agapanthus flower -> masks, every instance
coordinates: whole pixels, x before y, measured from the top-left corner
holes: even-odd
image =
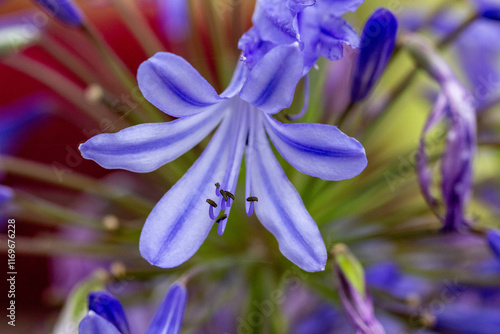
[[[356,333],[363,334],[384,334],[385,330],[375,317],[372,301],[371,297],[367,288],[363,268],[356,258],[352,255],[345,245],[340,244],[335,246],[333,251],[335,258],[334,272],[339,282],[338,290],[341,300],[341,302],[347,316],[356,329]]]
[[[468,225],[465,215],[465,210],[472,194],[472,179],[474,156],[476,148],[476,118],[473,100],[470,94],[458,80],[448,65],[429,45],[425,40],[417,36],[407,36],[409,49],[421,65],[442,87],[436,103],[424,127],[416,159],[419,181],[424,197],[431,207],[435,209],[438,202],[431,193],[432,174],[425,153],[425,136],[440,120],[446,119],[448,128],[446,147],[442,158],[441,169],[442,178],[441,191],[446,212],[442,218],[444,231],[452,231],[459,230]]]
[[[201,245],[215,222],[219,223],[218,232],[222,234],[226,226],[233,201],[242,158],[246,151],[246,210],[250,216],[254,209],[261,222],[278,240],[281,252],[293,262],[305,270],[314,271],[323,270],[326,260],[326,249],[316,224],[305,208],[300,197],[282,170],[269,145],[266,133],[282,156],[293,166],[301,172],[327,180],[342,180],[354,177],[364,169],[367,163],[364,149],[358,141],[345,135],[334,126],[317,124],[282,124],[270,116],[291,104],[296,83],[302,75],[302,58],[298,44],[276,46],[264,56],[252,70],[240,63],[228,88],[220,96],[201,75],[184,59],[169,53],[159,53],[142,64],[138,72],[139,87],[146,98],[164,112],[180,119],[167,123],[143,124],[128,128],[115,134],[103,134],[92,138],[80,147],[83,157],[97,161],[104,168],[120,168],[138,172],[149,172],[176,158],[196,145],[220,123],[219,127],[203,154],[180,180],[168,191],[151,212],[142,231],[140,242],[140,250],[143,257],[153,264],[162,267],[175,267],[189,259]]]
[[[130,328],[123,307],[117,298],[111,294],[105,291],[96,291],[89,294],[88,299],[89,312],[79,324],[79,334],[89,334],[104,333],[109,334],[113,333],[120,334],[130,334]],[[181,283],[174,283],[170,288],[167,294],[158,309],[151,323],[147,332],[152,334],[161,333],[175,334],[180,332],[187,298],[187,292],[185,286]]]
[[[252,18],[253,26],[241,39],[238,46],[243,52],[242,58],[251,69],[269,50],[277,46],[298,42],[301,46],[304,70],[305,75],[320,56],[333,60],[342,59],[344,43],[353,47],[358,47],[360,39],[358,34],[352,28],[341,16],[349,11],[354,11],[364,0],[337,1],[333,0],[322,1],[306,0],[259,0]]]
[[[360,51],[354,71],[351,93],[351,101],[356,102],[362,100],[370,91],[373,86],[381,76],[390,58],[394,49],[398,27],[397,21],[393,14],[388,10],[384,8],[380,8],[372,14],[365,25],[362,35]]]
[[[58,20],[68,25],[77,27],[82,25],[84,20],[84,16],[79,7],[71,0],[32,0],[46,10],[49,14]]]

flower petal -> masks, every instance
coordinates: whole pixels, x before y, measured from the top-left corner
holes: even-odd
[[[110,169],[118,168],[138,172],[150,172],[175,159],[191,149],[210,133],[220,121],[223,115],[220,110],[223,105],[216,105],[208,112],[185,117],[166,123],[154,123],[142,124],[130,127],[113,134],[101,134],[93,137],[79,147],[84,158],[93,160],[103,167]]]
[[[47,11],[49,15],[54,17],[59,20],[73,27],[77,27],[82,25],[85,19],[83,14],[80,9],[77,5],[73,0],[34,0],[34,2],[38,4]]]
[[[256,65],[250,73],[247,80],[244,84],[240,93],[241,98],[268,113],[276,113],[285,108],[291,105],[296,85],[302,76],[303,68],[303,59],[297,42],[293,44],[277,46],[267,53]]]
[[[275,147],[279,152],[290,164],[303,173],[317,177],[326,180],[342,180],[351,178],[359,174],[367,166],[367,160],[363,146],[355,139],[347,136],[339,130],[336,126],[311,123],[305,123],[283,124],[266,115],[264,123],[268,134]]]
[[[318,2],[318,9],[323,11],[329,14],[337,16],[341,16],[347,12],[354,12],[365,0],[343,0],[341,1],[337,0],[323,0]]]
[[[157,311],[147,332],[147,334],[178,334],[181,328],[187,297],[187,292],[185,286],[179,283],[174,283],[168,292],[168,293],[162,302]]]
[[[207,236],[214,222],[209,215],[209,206],[205,199],[213,199],[215,195],[215,183],[221,181],[225,175],[229,154],[229,149],[233,143],[229,135],[232,123],[231,116],[238,117],[238,113],[233,112],[224,120],[201,156],[187,172],[163,197],[153,209],[147,219],[142,232],[139,245],[142,256],[152,264],[164,268],[170,268],[178,266],[190,258],[199,248]]]
[[[175,117],[181,117],[196,114],[205,110],[212,105],[224,100],[217,93],[213,87],[183,58],[173,54],[165,52],[159,52],[139,66],[137,76],[139,87],[145,98],[159,109],[168,114]]]
[[[431,194],[432,176],[432,170],[430,166],[425,148],[426,135],[445,115],[447,108],[447,101],[444,94],[440,93],[436,102],[426,122],[420,138],[418,150],[415,157],[416,159],[416,167],[419,184],[423,196],[429,206],[433,207],[438,203],[437,199]]]
[[[87,315],[83,319],[80,323],[79,328],[79,334],[121,334],[119,330],[110,322],[104,318],[92,311],[89,311]]]
[[[398,27],[397,20],[391,12],[383,8],[376,11],[368,20],[363,30],[361,48],[354,71],[351,95],[352,101],[358,101],[365,98],[382,74],[394,49]]]
[[[105,319],[112,324],[123,334],[130,333],[129,326],[126,318],[125,313],[121,304],[117,298],[111,294],[105,291],[94,291],[89,294],[88,298],[89,310],[94,312],[98,315]]]
[[[298,41],[299,35],[297,27],[297,13],[291,7],[296,7],[294,6],[286,6],[291,1],[277,0],[261,0],[257,2],[252,19],[253,26],[257,29],[263,41],[267,41],[277,45],[284,44],[289,44]]]
[[[299,195],[282,170],[271,149],[264,130],[260,113],[254,113],[255,119],[252,125],[254,137],[250,139],[253,143],[253,152],[247,156],[246,166],[250,169],[252,195],[258,197],[258,202],[255,202],[255,211],[262,224],[276,237],[281,253],[304,270],[311,272],[324,270],[327,257],[325,246],[317,225],[307,211]]]

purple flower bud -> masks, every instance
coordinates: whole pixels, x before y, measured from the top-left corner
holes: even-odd
[[[84,15],[76,4],[71,0],[32,0],[36,3],[45,9],[49,14],[57,19],[62,22],[70,26],[77,27],[82,25],[84,20]]]
[[[487,235],[487,239],[490,247],[492,251],[498,260],[500,260],[500,231],[491,229],[493,230],[488,231]]]
[[[361,48],[357,63],[354,70],[354,78],[352,83],[351,96],[352,101],[359,101],[365,97],[382,74],[394,49],[398,25],[397,20],[391,12],[381,7],[369,18],[364,28],[361,39]]]
[[[167,333],[176,334],[180,332],[187,298],[187,291],[184,285],[180,283],[175,283],[170,289],[168,293],[159,307],[152,321],[147,333],[153,334],[158,333]]]
[[[365,278],[362,266],[358,261],[350,252],[344,244],[339,244],[334,247],[333,251],[335,258],[335,273],[339,282],[338,290],[343,307],[347,316],[356,328],[358,333],[369,334],[384,334],[385,330],[375,317],[371,298],[365,284]]]
[[[441,191],[446,211],[443,218],[438,214],[443,222],[443,231],[456,231],[468,225],[465,215],[465,209],[470,199],[472,188],[473,160],[476,148],[476,116],[472,98],[468,92],[457,79],[449,65],[427,40],[414,34],[409,34],[404,37],[406,46],[419,65],[441,85],[441,95],[423,131],[420,147],[417,157],[417,169],[421,187],[425,198],[431,207],[435,207],[435,201],[430,194],[430,173],[423,148],[423,142],[426,132],[440,120],[445,117],[448,129],[446,147],[442,158],[441,169],[442,178]]]
[[[122,306],[117,298],[111,294],[107,292],[103,291],[95,291],[90,293],[88,297],[89,311],[92,311],[114,325],[122,334],[130,333],[129,326]]]
[[[118,334],[126,334],[130,333],[128,322],[123,308],[118,299],[108,292],[102,291],[97,291],[89,293],[89,312],[80,323],[79,328],[79,334],[109,333]],[[174,283],[169,290],[165,298],[156,313],[148,329],[147,333],[161,333],[178,334],[181,328],[187,297],[187,292],[185,286],[181,283]]]

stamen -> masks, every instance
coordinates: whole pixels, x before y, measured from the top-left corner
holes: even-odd
[[[214,201],[210,199],[206,199],[206,202],[212,206],[212,207],[216,208],[217,206],[217,205]]]
[[[245,199],[249,202],[250,202],[249,208],[247,214],[248,216],[252,216],[253,215],[254,207],[254,202],[258,202],[258,198],[254,196],[252,196]]]
[[[226,202],[227,201],[223,200],[221,202],[221,211],[224,211],[226,208]]]
[[[254,203],[256,202],[252,201],[251,200],[247,214],[249,217],[253,215],[254,207]]]
[[[226,191],[222,190],[220,190],[220,193],[223,197],[226,202],[228,199],[228,195]]]
[[[228,191],[224,191],[227,196],[233,200],[235,200],[235,197],[232,193]]]
[[[229,207],[230,207],[232,203],[232,199],[230,198],[229,197],[226,203],[226,206]]]
[[[220,183],[216,182],[218,183],[215,183],[216,190],[215,191],[216,196],[220,197],[221,193],[220,195],[220,189],[219,191],[220,187]]]
[[[223,216],[219,216],[221,217],[217,219],[216,223],[220,223],[221,222],[227,218],[227,215],[225,214],[221,215]]]
[[[214,213],[214,208],[215,207],[211,206],[209,208],[209,215],[210,219],[214,220],[216,217]]]

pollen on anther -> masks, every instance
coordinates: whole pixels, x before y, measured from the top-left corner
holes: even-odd
[[[223,197],[225,202],[226,201],[228,200],[228,193],[225,191],[224,190],[220,190],[220,193]]]
[[[211,206],[216,208],[217,206],[217,205],[214,201],[210,199],[206,199],[206,202],[211,205]]]
[[[226,216],[228,215],[224,214],[218,218],[216,222],[216,223],[220,223],[221,222],[228,217]]]
[[[225,191],[225,194],[230,198],[233,200],[235,200],[235,196],[230,192],[229,191]]]
[[[250,201],[249,208],[247,214],[248,216],[252,216],[253,214],[255,204],[253,203],[258,202],[258,198],[254,196],[251,196],[246,199],[249,203]]]

